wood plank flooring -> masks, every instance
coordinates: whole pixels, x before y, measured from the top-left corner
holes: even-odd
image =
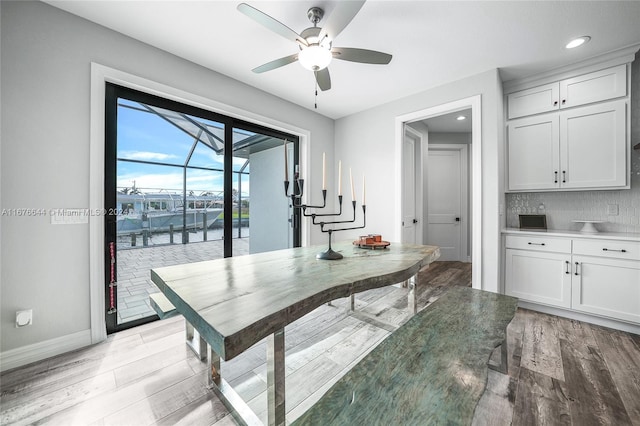
[[[184,321],[180,316],[111,335],[106,342],[0,374],[0,425],[40,424],[83,425],[234,425],[235,421],[213,393],[206,388],[205,364],[198,361],[184,343]],[[509,376],[490,370],[486,390],[476,410],[474,425],[640,425],[640,336],[520,309],[508,329]],[[336,381],[408,317],[406,288],[388,287],[359,294],[355,305],[362,314],[348,315],[346,299],[321,307],[286,328],[287,409],[289,422],[299,417]],[[235,359],[222,365],[222,373],[261,418],[266,419],[266,344],[260,342]],[[471,281],[471,265],[457,262],[436,262],[418,276],[419,308],[426,307],[453,285],[469,286]]]

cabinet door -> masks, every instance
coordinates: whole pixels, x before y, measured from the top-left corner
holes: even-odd
[[[615,67],[587,74],[560,81],[560,90],[561,108],[571,107],[626,96],[627,90],[626,63]]]
[[[626,137],[626,101],[622,100],[569,110],[560,113],[560,130],[561,188],[571,188],[625,187],[626,183],[626,150],[627,146]]]
[[[509,190],[550,189],[559,187],[559,147],[558,116],[554,114],[527,118],[511,121],[508,126],[508,168]]]
[[[508,117],[509,119],[556,110],[559,108],[559,83],[553,83],[513,93],[507,96]]]
[[[505,293],[519,298],[526,301],[536,302],[554,306],[571,307],[571,288],[570,255],[555,253],[548,253],[506,249],[506,266]]]
[[[634,261],[582,256],[573,256],[574,268],[572,296],[572,308],[575,310],[602,315],[623,320],[635,322],[640,324],[640,262]]]

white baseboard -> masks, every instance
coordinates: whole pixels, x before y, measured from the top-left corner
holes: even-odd
[[[0,371],[5,371],[54,356],[91,345],[91,330],[86,330],[71,334],[6,351],[0,353]]]
[[[601,317],[563,309],[520,300],[517,306],[527,309],[567,318],[598,325],[640,335],[640,325],[630,323],[613,319]]]

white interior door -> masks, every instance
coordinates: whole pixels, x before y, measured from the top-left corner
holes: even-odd
[[[440,149],[434,149],[430,146],[428,154],[427,176],[428,186],[427,219],[427,244],[439,246],[441,254],[439,261],[466,261],[466,247],[463,251],[463,238],[466,234],[465,230],[466,224],[463,207],[464,201],[463,195],[466,158],[460,148]]]
[[[417,205],[416,200],[416,158],[415,156],[418,139],[409,132],[405,132],[403,147],[403,161],[402,165],[403,179],[403,194],[402,198],[403,202],[402,217],[402,243],[417,244],[417,218],[416,209]]]

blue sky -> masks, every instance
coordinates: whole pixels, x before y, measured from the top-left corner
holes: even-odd
[[[118,106],[118,157],[136,160],[151,161],[179,165],[183,165],[195,138],[154,113],[145,112]],[[117,188],[132,187],[134,180],[136,186],[146,192],[154,192],[160,189],[171,190],[178,192],[182,190],[183,169],[178,167],[161,166],[118,161],[117,168]],[[223,192],[223,179],[222,172],[217,172],[194,169],[187,169],[187,188],[197,194],[206,191]],[[223,170],[223,156],[199,141],[188,165],[218,169]],[[209,120],[194,118],[200,122],[207,124],[216,135],[223,136],[223,125]],[[242,192],[247,194],[249,190],[248,176],[243,177]],[[238,169],[246,160],[241,158],[234,158],[234,170]],[[119,103],[140,108],[138,103],[120,99]],[[234,175],[234,187],[237,187],[237,175]]]

